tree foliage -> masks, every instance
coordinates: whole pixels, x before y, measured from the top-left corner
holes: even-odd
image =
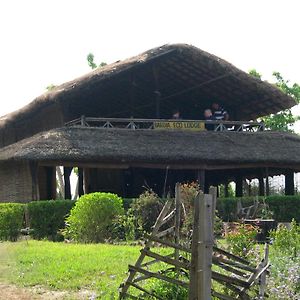
[[[291,109],[287,109],[274,114],[267,116],[263,117],[262,120],[265,124],[266,128],[277,131],[293,131],[292,127],[296,121],[300,120],[298,116],[293,115]],[[296,83],[291,84],[289,80],[285,80],[282,75],[278,72],[273,72],[273,76],[275,80],[275,85],[286,94],[293,98],[298,103],[300,103],[300,85]],[[249,74],[257,78],[261,79],[262,75],[254,69],[249,71]]]
[[[94,59],[94,55],[93,53],[89,53],[87,56],[87,60],[89,67],[92,67],[90,68],[95,69],[99,67],[104,67],[102,66],[108,65],[104,62],[101,62],[99,65],[99,66],[95,63]]]

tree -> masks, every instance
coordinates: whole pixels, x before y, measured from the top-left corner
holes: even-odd
[[[104,65],[108,65],[104,62],[101,62],[99,65],[99,66],[94,62],[94,55],[93,53],[89,53],[87,56],[87,60],[88,64],[92,69],[97,69],[95,68],[106,66]]]
[[[274,114],[267,116],[263,117],[262,120],[265,124],[266,128],[277,131],[293,131],[292,127],[296,121],[300,120],[298,116],[293,116],[291,109],[287,109]],[[273,72],[273,76],[275,79],[275,85],[286,94],[292,97],[299,105],[300,101],[300,85],[296,83],[291,85],[289,81],[284,79],[279,72]],[[249,74],[257,78],[261,79],[261,74],[254,69],[249,71]]]

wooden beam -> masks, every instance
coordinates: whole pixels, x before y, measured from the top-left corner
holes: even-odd
[[[265,168],[266,184],[266,196],[269,196],[270,194],[269,178],[269,168],[267,167]]]
[[[236,197],[243,197],[243,178],[241,174],[237,174],[235,181],[236,185],[236,192],[235,190]]]
[[[286,170],[285,173],[285,195],[294,195],[295,193],[294,176],[294,171],[292,170]]]
[[[205,170],[203,169],[201,169],[197,171],[197,180],[199,184],[201,191],[203,191],[204,193],[205,187],[205,179],[206,181],[205,174]]]
[[[78,193],[79,197],[83,195],[84,195],[84,177],[83,170],[82,168],[78,168]]]
[[[265,188],[263,175],[261,175],[258,177],[259,185],[259,196],[265,196]]]
[[[64,188],[65,192],[65,199],[71,199],[71,193],[70,176],[73,168],[71,167],[64,167],[64,175],[63,173],[64,180],[65,190]]]
[[[136,266],[129,265],[129,269],[132,271],[134,271],[148,276],[151,277],[159,279],[173,284],[182,286],[183,287],[188,288],[188,283],[180,280],[168,277],[159,273],[151,272]]]
[[[189,300],[207,300],[211,299],[211,284],[212,272],[211,268],[212,264],[212,249],[213,245],[212,216],[212,195],[204,195],[203,193],[199,193],[195,200],[194,207],[194,219],[193,228],[192,247],[189,290]]]

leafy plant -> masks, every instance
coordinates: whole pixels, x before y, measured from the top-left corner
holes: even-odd
[[[270,236],[273,242],[273,245],[274,249],[292,257],[297,257],[300,253],[300,227],[296,222],[295,220],[292,220],[290,229],[283,225],[279,226],[277,230],[271,232]]]
[[[23,204],[15,203],[1,203],[0,206],[0,240],[5,240],[16,241],[18,237],[23,226],[24,209],[24,205]]]
[[[185,288],[181,286],[173,284],[168,282],[155,280],[152,285],[151,288],[151,292],[155,295],[159,297],[161,299],[170,300],[168,299],[177,300],[183,300],[188,298],[188,289]],[[164,271],[164,275],[170,278],[174,278],[184,280],[188,279],[184,273],[177,272],[173,270],[166,270],[168,271]],[[158,298],[146,295],[143,295],[141,299],[144,299],[153,300]]]
[[[137,231],[144,232],[150,233],[152,231],[152,227],[154,224],[164,204],[163,202],[153,190],[147,190],[138,197],[131,205],[132,213]]]
[[[257,228],[249,224],[247,224],[235,223],[235,225],[225,236],[226,241],[228,245],[229,249],[232,253],[242,257],[248,257],[251,253],[256,243],[255,238],[258,232]]]
[[[122,202],[122,199],[115,194],[109,193],[97,192],[95,193],[87,194],[80,197],[76,204],[72,209],[70,215],[66,220],[67,227],[63,232],[65,236],[79,242],[102,242],[111,237],[110,226],[115,222],[116,218],[124,213]]]

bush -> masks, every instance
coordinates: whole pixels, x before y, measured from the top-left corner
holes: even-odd
[[[164,201],[158,197],[158,195],[151,190],[147,190],[138,197],[131,205],[132,213],[135,219],[136,230],[149,233],[152,232],[152,227],[156,220],[164,205]]]
[[[279,252],[280,252],[291,257],[298,257],[299,254],[300,256],[300,225],[297,225],[296,221],[294,219],[291,224],[291,228],[289,230],[288,228],[284,226],[280,226],[277,230],[271,232],[270,236],[273,243],[273,248]]]
[[[236,223],[235,226],[230,232],[226,234],[225,238],[230,251],[234,254],[245,258],[248,257],[249,260],[249,255],[253,249],[255,244],[256,244],[255,238],[258,232],[257,228],[249,224],[242,224]]]
[[[283,226],[279,227],[276,231],[271,232],[271,236],[273,245],[270,249],[270,262],[271,260],[270,276],[268,282],[267,291],[270,296],[270,300],[281,299],[300,299],[300,282],[299,278],[300,270],[300,226],[293,220],[290,230]]]
[[[184,288],[184,287],[167,282],[166,281],[154,280],[151,287],[151,291],[154,296],[150,296],[146,294],[144,294],[140,295],[141,299],[153,300],[156,299],[163,299],[168,300],[170,299],[175,300],[179,300],[188,299],[188,289]],[[189,278],[187,274],[183,272],[179,272],[179,273],[172,269],[170,269],[163,272],[164,275],[170,278],[178,279],[187,282],[185,281]]]
[[[29,217],[30,228],[33,230],[31,235],[36,239],[41,239],[46,238],[54,241],[58,241],[63,239],[63,238],[59,231],[65,227],[65,220],[66,216],[70,213],[71,208],[74,206],[75,202],[70,200],[47,200],[45,201],[37,201],[31,202],[27,204],[28,209]]]
[[[67,226],[64,232],[65,237],[67,237],[79,242],[103,242],[111,237],[110,227],[118,217],[124,213],[122,199],[116,195],[111,193],[105,193],[98,192],[84,195],[77,200],[76,204],[72,209],[70,215],[67,217],[66,222]]]
[[[18,237],[23,226],[24,216],[24,206],[23,204],[15,203],[1,203],[0,206],[0,240],[5,240],[16,241]]]

